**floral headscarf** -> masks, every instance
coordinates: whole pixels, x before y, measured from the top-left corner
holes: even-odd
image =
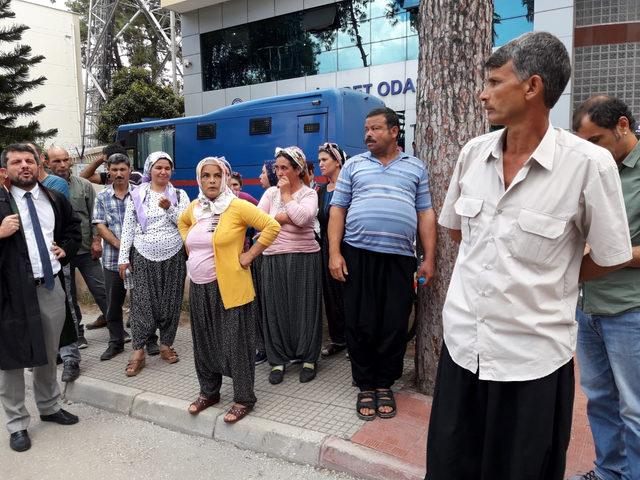
[[[274,158],[276,158],[283,153],[294,161],[302,171],[306,172],[307,170],[306,158],[304,153],[299,147],[295,146],[292,146],[283,148],[276,146]]]
[[[346,161],[346,153],[335,143],[326,142],[322,144],[318,147],[319,152],[326,152],[342,167]]]
[[[276,174],[274,170],[275,162],[275,160],[267,160],[264,164],[267,174],[268,181],[270,186],[276,186],[278,182],[278,179]]]
[[[206,157],[199,162],[196,168],[196,175],[199,189],[198,202],[194,209],[194,213],[196,220],[206,218],[223,213],[229,206],[232,200],[237,198],[231,189],[227,184],[229,177],[229,165],[224,157]],[[222,176],[220,192],[216,198],[212,200],[207,197],[203,192],[201,186],[201,179],[202,169],[207,165],[216,165],[221,168]]]
[[[146,232],[147,224],[148,223],[147,214],[148,194],[150,190],[151,174],[151,170],[154,164],[161,159],[168,160],[173,170],[174,164],[170,154],[160,151],[150,153],[145,162],[143,175],[142,179],[143,183],[131,192],[131,196],[136,212],[137,218],[143,232]],[[171,183],[168,183],[163,194],[174,206],[178,204],[177,194],[176,190]]]

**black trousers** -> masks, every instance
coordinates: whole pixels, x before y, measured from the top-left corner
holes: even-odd
[[[379,388],[390,388],[402,374],[407,339],[408,323],[414,300],[413,278],[416,267],[416,258],[407,256],[379,253],[353,247],[344,243],[342,249],[349,273],[344,286],[344,297],[346,325],[346,339],[351,361],[353,379],[361,391]]]
[[[108,305],[106,317],[107,327],[110,336],[109,343],[118,347],[124,346],[124,334],[125,332],[123,324],[123,305],[127,294],[123,281],[120,277],[119,272],[109,270],[104,267],[104,277],[106,294]],[[155,333],[148,338],[148,343],[157,343],[158,338]]]
[[[569,444],[574,394],[574,365],[572,360],[548,376],[531,381],[503,382],[479,380],[477,375],[459,366],[453,361],[445,345],[443,345],[438,370],[428,433],[426,480],[563,480],[565,471],[566,453]]]
[[[119,272],[109,270],[104,267],[104,273],[105,287],[108,305],[106,317],[107,326],[109,333],[109,343],[118,347],[124,346],[123,310],[122,309],[126,296],[126,291],[123,280],[120,277]]]
[[[329,248],[326,234],[320,241],[322,258],[322,282],[323,298],[330,339],[332,343],[343,345],[346,343],[345,332],[345,314],[343,292],[343,284],[332,277],[329,271]]]

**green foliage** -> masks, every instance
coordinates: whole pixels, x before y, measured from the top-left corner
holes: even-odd
[[[0,147],[18,141],[50,138],[57,133],[56,129],[42,131],[38,122],[34,120],[29,121],[26,125],[15,125],[20,117],[27,117],[35,115],[43,109],[45,105],[35,105],[31,102],[19,103],[18,97],[23,94],[43,84],[47,78],[42,76],[34,79],[29,78],[30,67],[42,61],[44,56],[31,56],[31,47],[19,44],[9,45],[21,40],[23,32],[29,28],[25,25],[15,25],[9,21],[16,16],[10,9],[10,0],[0,0]]]
[[[109,45],[109,55],[108,62],[113,72],[122,68],[125,64],[136,67],[143,67],[150,70],[154,78],[159,77],[162,61],[169,53],[168,49],[145,15],[139,14],[117,40]],[[133,3],[126,3],[120,2],[115,13],[113,22],[108,29],[108,35],[114,36],[126,25],[134,14],[137,8]],[[80,26],[83,45],[82,57],[85,58],[84,46],[87,38],[87,27],[89,7],[89,0],[67,0],[65,4],[72,11],[79,14],[82,19]],[[154,11],[160,7],[160,0],[151,0],[150,6]],[[163,28],[168,28],[168,18],[160,17],[159,22]],[[180,34],[179,20],[176,24],[176,35]],[[123,62],[122,57],[126,57],[127,61]]]
[[[124,68],[115,73],[107,101],[101,108],[96,136],[101,143],[109,143],[113,141],[118,126],[123,124],[140,122],[144,118],[153,118],[164,119],[178,117],[184,115],[184,102],[183,98],[175,94],[170,87],[156,84],[152,80],[150,72],[141,68],[134,67],[130,68]]]

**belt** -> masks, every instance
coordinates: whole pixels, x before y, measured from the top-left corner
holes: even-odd
[[[35,286],[39,286],[44,284],[45,282],[45,281],[44,277],[40,277],[42,278],[38,278],[34,279]]]

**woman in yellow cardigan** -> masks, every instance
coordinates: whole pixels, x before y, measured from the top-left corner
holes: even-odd
[[[255,295],[250,268],[250,263],[274,241],[280,230],[278,222],[248,202],[237,198],[227,185],[228,180],[223,158],[207,157],[197,164],[196,173],[200,194],[179,217],[178,226],[188,252],[187,271],[190,282],[190,299],[191,323],[196,371],[200,386],[200,395],[189,407],[189,412],[194,415],[219,401],[223,374],[232,378],[234,391],[234,404],[224,417],[225,422],[232,423],[241,419],[252,409],[256,401],[254,391],[256,318]],[[244,240],[247,227],[252,227],[262,232],[258,240],[248,251],[243,253]]]

